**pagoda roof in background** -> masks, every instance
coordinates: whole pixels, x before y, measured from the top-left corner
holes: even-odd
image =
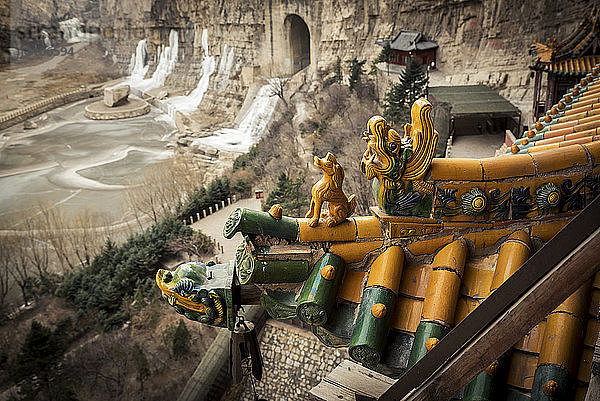
[[[390,47],[395,50],[404,51],[408,51],[434,49],[439,47],[436,41],[428,40],[421,32],[410,30],[402,30],[391,40],[384,40],[378,41],[375,43],[383,47],[387,44],[385,43],[390,43]]]
[[[600,48],[600,8],[594,7],[577,28],[577,29],[564,39],[559,41],[560,38],[549,38],[546,43],[533,42],[530,47],[529,52],[532,57],[532,69],[540,71],[549,72],[560,75],[583,76],[591,72],[592,68],[600,61],[600,55],[598,55]]]

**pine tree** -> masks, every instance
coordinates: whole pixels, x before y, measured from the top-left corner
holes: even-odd
[[[410,108],[415,101],[424,95],[425,88],[428,83],[428,79],[421,65],[411,56],[407,62],[406,69],[400,74],[399,82],[392,84],[385,96],[384,103],[384,116],[393,123],[398,123],[409,116]]]
[[[34,320],[31,324],[30,329],[26,336],[25,341],[17,358],[14,372],[15,381],[21,380],[29,375],[41,375],[42,380],[47,380],[48,374],[59,360],[63,350],[58,340],[53,334],[51,329]]]
[[[132,356],[135,366],[137,375],[137,379],[140,383],[140,392],[143,393],[143,386],[145,381],[150,375],[149,363],[143,349],[139,343],[135,343],[132,352]]]
[[[384,99],[383,110],[384,108],[384,116],[389,123],[396,124],[400,123],[402,121],[406,120],[409,114],[408,109],[406,105],[405,98],[406,95],[401,83],[397,82],[398,83],[392,83],[387,92]]]
[[[334,69],[335,78],[334,76],[334,78],[336,83],[341,84],[343,79],[341,64],[341,60],[338,56]]]
[[[389,41],[387,41],[384,46],[377,58],[378,59],[374,60],[371,66],[371,70],[369,71],[369,75],[376,75],[377,72],[376,69],[377,64],[384,62],[387,63],[387,73],[389,77],[389,64],[392,53],[392,51],[391,46]]]
[[[250,196],[252,188],[250,183],[247,180],[243,179],[238,179],[235,183],[231,188],[233,192],[242,196],[242,197],[249,196]]]
[[[409,107],[418,99],[424,95],[426,87],[428,83],[428,78],[423,68],[415,58],[410,57],[407,62],[406,68],[400,77],[400,82],[402,82],[406,95],[406,100]]]
[[[278,179],[277,187],[268,194],[265,204],[265,210],[269,210],[270,207],[278,203],[283,207],[284,212],[288,215],[295,216],[299,215],[303,206],[307,204],[307,201],[304,195],[301,191],[301,187],[305,180],[304,175],[294,180],[289,178],[285,172],[282,172]]]
[[[350,66],[350,70],[349,83],[350,91],[356,89],[361,80],[360,75],[363,73],[362,68],[366,61],[364,60],[360,61],[355,57],[351,62]]]
[[[61,367],[61,362],[68,343],[67,331],[71,324],[70,319],[63,319],[54,331],[35,320],[31,323],[30,329],[15,361],[14,368],[11,373],[15,383],[21,382],[19,394],[21,399],[33,399],[76,400],[70,380],[64,376]],[[34,375],[38,380],[30,380]]]

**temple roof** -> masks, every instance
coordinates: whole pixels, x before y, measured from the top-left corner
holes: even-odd
[[[560,42],[558,38],[548,39],[548,43],[533,42],[529,51],[532,56],[532,69],[539,70],[564,75],[584,75],[590,72],[593,65],[595,65],[600,57],[594,56],[597,52],[599,46],[600,32],[600,9],[594,7],[574,32]]]
[[[409,51],[433,49],[438,48],[438,45],[436,41],[426,39],[421,32],[409,30],[401,30],[394,39],[378,41],[375,43],[383,47],[389,42],[392,49],[403,51]]]
[[[451,104],[452,108],[451,112],[453,116],[479,115],[484,114],[497,116],[502,115],[519,116],[519,110],[507,100],[488,87],[483,85],[465,85],[463,86],[450,86],[430,87],[429,90],[430,95],[439,101]]]
[[[546,72],[551,72],[560,75],[564,75],[581,76],[591,72],[593,67],[600,62],[600,55],[591,55],[573,59],[567,59],[542,65],[540,63],[539,69]]]
[[[511,147],[508,152],[517,153],[530,153],[577,144],[600,141],[600,63],[593,67],[591,72],[576,85],[556,104],[527,131]]]

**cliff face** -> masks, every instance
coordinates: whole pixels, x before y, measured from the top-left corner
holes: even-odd
[[[392,0],[334,0],[330,1],[284,0],[203,1],[197,0],[101,0],[86,5],[79,4],[71,14],[82,8],[80,19],[86,19],[87,26],[97,26],[101,29],[105,47],[114,55],[120,69],[125,73],[138,40],[148,38],[152,72],[159,46],[167,44],[170,29],[178,30],[180,40],[178,65],[167,81],[169,85],[189,89],[194,87],[203,53],[199,35],[203,28],[207,29],[210,54],[219,57],[224,45],[234,49],[237,68],[235,78],[240,85],[228,92],[238,91],[258,76],[280,75],[292,71],[294,60],[289,38],[290,29],[290,15],[295,14],[305,22],[310,35],[310,73],[318,75],[331,70],[338,57],[345,63],[354,58],[373,60],[381,49],[374,41],[393,37],[400,29],[416,29],[439,43],[438,66],[448,84],[488,84],[498,89],[526,114],[530,110],[532,83],[530,77],[528,47],[531,41],[568,33],[578,24],[582,16],[589,12],[589,0],[574,0],[569,2],[498,0],[411,1],[403,2]],[[31,6],[17,13],[16,20],[33,21],[36,14]],[[74,1],[54,3],[56,18]],[[215,97],[215,88],[212,82],[207,98]],[[53,14],[42,7],[42,15]]]
[[[100,32],[98,3],[96,0],[38,1],[13,0],[0,3],[0,39],[2,40],[0,50],[4,50],[8,47],[24,48],[39,39],[41,31],[45,29],[53,43],[61,38],[61,33],[59,27],[59,22],[76,17],[84,21],[88,21],[88,32],[95,33]]]

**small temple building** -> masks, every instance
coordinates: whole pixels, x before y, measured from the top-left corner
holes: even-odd
[[[385,47],[389,42],[392,52],[389,63],[405,66],[409,57],[414,57],[422,65],[426,65],[431,66],[431,69],[436,69],[436,49],[439,47],[436,41],[427,39],[421,32],[409,30],[402,30],[391,40],[387,40],[377,41],[376,44]]]
[[[534,97],[533,104],[533,117],[535,121],[554,104],[571,88],[590,72],[595,65],[600,62],[600,9],[594,7],[591,13],[587,15],[575,31],[565,38],[548,38],[547,43],[532,42],[529,52],[532,57],[532,64],[530,68],[535,71]],[[542,83],[544,72],[547,77],[547,87],[545,97],[543,93],[543,87]]]

